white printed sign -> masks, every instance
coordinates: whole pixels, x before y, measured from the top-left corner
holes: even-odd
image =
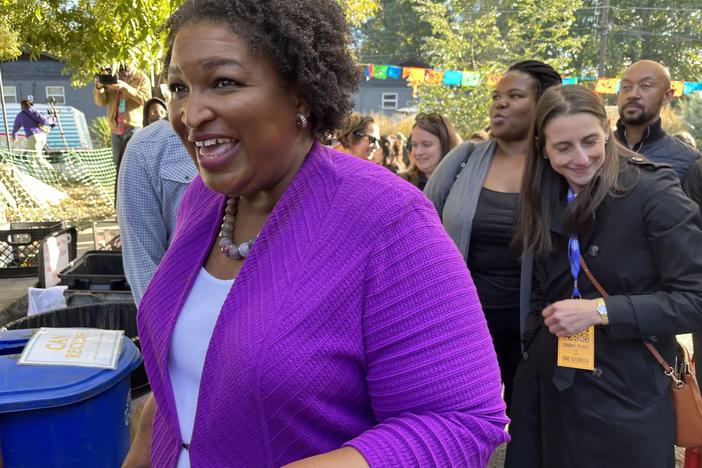
[[[87,328],[41,328],[29,341],[19,359],[17,364],[29,365],[68,366],[91,367],[109,369],[116,369],[123,343],[124,331],[120,330],[107,330]]]
[[[59,235],[47,237],[46,242],[43,243],[43,264],[45,283],[44,287],[48,288],[60,284],[60,279],[58,273],[65,269],[69,263],[69,245],[71,241],[71,234],[66,232]]]

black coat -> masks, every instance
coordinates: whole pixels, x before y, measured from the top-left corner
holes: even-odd
[[[642,140],[631,147],[631,149],[647,157],[653,162],[669,164],[677,174],[682,184],[685,184],[689,171],[694,163],[702,157],[702,154],[696,149],[690,146],[666,132],[662,127],[661,119],[660,118],[646,128]],[[625,128],[622,122],[618,120],[617,127],[616,137],[623,145],[628,146],[625,136],[626,135]]]
[[[641,341],[650,340],[670,363],[674,359],[675,334],[686,333],[702,328],[702,225],[698,207],[683,194],[677,176],[667,166],[648,162],[635,156],[622,166],[622,174],[640,174],[638,185],[622,197],[609,196],[603,201],[587,231],[579,235],[581,252],[594,275],[611,296],[606,301],[610,325],[595,328],[595,371],[575,370],[555,367],[557,340],[543,325],[540,311],[550,303],[570,298],[573,286],[567,253],[568,231],[564,224],[566,203],[564,194],[563,210],[555,218],[551,228],[555,246],[554,253],[534,264],[535,307],[528,321],[525,358],[521,362],[515,378],[511,431],[513,439],[508,448],[508,467],[594,467],[661,468],[674,467],[674,415],[669,391],[670,380]],[[592,299],[601,296],[581,271],[578,284],[584,298]]]

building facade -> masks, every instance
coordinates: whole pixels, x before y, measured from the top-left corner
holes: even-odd
[[[353,97],[355,106],[354,110],[362,114],[381,113],[390,116],[399,113],[412,113],[416,112],[416,102],[412,96],[412,90],[404,79],[392,79],[380,80],[372,78],[369,80],[364,79],[359,84],[359,91]]]
[[[94,104],[92,96],[93,83],[83,87],[74,87],[71,83],[71,77],[63,73],[64,64],[60,61],[46,55],[40,56],[38,60],[30,60],[25,54],[15,60],[0,63],[0,68],[2,75],[5,100],[6,104],[18,104],[21,100],[31,98],[35,104],[45,104],[49,102],[49,98],[53,97],[57,105],[73,106],[84,114],[89,126],[95,118],[105,115],[105,110]]]

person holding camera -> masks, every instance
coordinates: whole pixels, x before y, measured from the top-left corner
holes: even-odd
[[[151,98],[151,84],[148,76],[131,65],[121,63],[117,75],[113,75],[111,68],[103,68],[96,77],[95,88],[93,94],[94,100],[97,105],[103,107],[107,106],[107,115],[111,128],[111,143],[114,163],[118,172],[124,150],[135,129],[142,127],[144,103]]]
[[[55,119],[33,108],[33,102],[29,100],[21,100],[21,109],[15,118],[12,135],[15,142],[17,142],[17,136],[21,128],[23,128],[28,142],[28,147],[35,152],[28,153],[28,156],[31,160],[32,165],[42,169],[51,171],[54,169],[43,156],[43,149],[47,142],[48,133],[55,124]]]

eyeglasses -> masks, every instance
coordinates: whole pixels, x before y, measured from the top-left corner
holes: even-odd
[[[374,145],[378,144],[379,140],[379,139],[370,134],[366,134],[358,132],[356,132],[352,133],[356,136],[363,138],[364,137],[368,137],[369,143],[370,145]]]

